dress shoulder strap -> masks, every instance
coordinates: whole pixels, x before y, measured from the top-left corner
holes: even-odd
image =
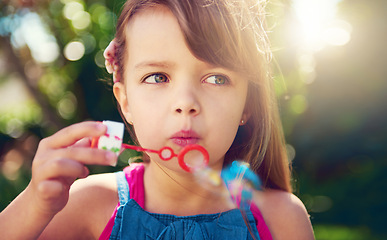
[[[129,187],[124,171],[120,171],[115,173],[117,182],[117,189],[119,198],[119,202],[121,206],[125,205],[129,200],[130,198]]]
[[[120,229],[120,224],[115,224],[116,222],[116,218],[118,218],[118,223],[122,218],[122,208],[129,200],[129,187],[124,171],[119,171],[121,172],[115,172],[116,179],[117,185],[117,190],[119,199],[119,203],[116,207],[112,215],[104,229],[99,238],[99,240],[102,240],[115,239]]]

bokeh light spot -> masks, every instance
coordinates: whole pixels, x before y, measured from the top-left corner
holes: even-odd
[[[111,11],[107,11],[99,15],[98,20],[99,26],[100,24],[101,29],[107,30],[111,30],[111,26],[113,26],[115,25],[117,16],[112,12]]]
[[[74,1],[73,1],[66,3],[64,8],[63,9],[63,14],[67,19],[72,20],[77,13],[81,11],[84,11],[84,8],[82,4],[78,2]]]
[[[72,19],[72,24],[75,29],[82,30],[86,28],[90,25],[91,21],[90,15],[88,12],[82,11],[80,11],[75,14],[74,15]]]
[[[8,151],[6,155],[4,157],[3,161],[1,165],[1,172],[5,178],[12,181],[17,180],[20,174],[20,168],[22,167],[23,163],[24,160],[22,154],[18,151],[13,149],[9,151]]]
[[[76,61],[80,59],[84,56],[85,52],[85,47],[83,43],[79,41],[72,41],[65,46],[64,50],[64,54],[65,58],[71,61]]]
[[[288,144],[286,144],[286,150],[288,158],[288,161],[291,162],[293,161],[296,155],[296,151],[294,147],[292,145]]]
[[[322,1],[318,0],[294,0],[293,5],[295,13],[298,19],[298,24],[292,26],[293,30],[295,31],[299,30],[299,36],[297,40],[297,43],[302,50],[309,52],[316,52],[322,50],[327,45],[341,46],[346,44],[350,41],[351,33],[350,25],[345,21],[337,19],[337,5],[341,0],[326,0]]]
[[[101,68],[105,68],[105,59],[103,55],[103,52],[105,51],[101,50],[97,52],[94,59],[97,66]]]
[[[85,49],[85,54],[88,54],[95,50],[97,44],[96,41],[95,37],[91,34],[90,33],[86,33],[80,36],[81,41],[84,45]]]
[[[29,12],[21,17],[20,18],[20,24],[17,28],[13,30],[11,38],[12,45],[16,48],[20,48],[27,44],[31,52],[32,56],[37,62],[44,63],[50,63],[54,61],[58,58],[60,50],[55,38],[49,31],[47,25],[43,22],[38,14],[33,12]]]
[[[8,121],[6,128],[6,134],[14,138],[16,138],[20,137],[23,133],[23,123],[19,119],[13,118]]]
[[[58,113],[65,119],[69,119],[73,117],[75,113],[77,101],[75,95],[70,92],[68,92],[58,103],[57,110],[58,108]]]

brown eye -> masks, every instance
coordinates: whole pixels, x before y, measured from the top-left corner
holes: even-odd
[[[164,83],[168,82],[168,79],[166,75],[159,73],[155,73],[157,74],[152,74],[148,76],[145,78],[144,78],[143,82],[148,83]]]
[[[208,77],[205,80],[205,82],[217,85],[223,85],[228,83],[229,81],[228,77],[227,77],[223,75],[212,75]]]

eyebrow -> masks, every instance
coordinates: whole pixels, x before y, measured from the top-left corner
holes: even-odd
[[[134,68],[137,69],[145,68],[149,67],[158,68],[173,68],[176,64],[172,62],[168,61],[144,61],[137,64],[136,64]]]

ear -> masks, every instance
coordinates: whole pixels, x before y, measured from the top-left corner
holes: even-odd
[[[246,111],[244,111],[242,115],[241,120],[239,125],[241,126],[245,125],[251,116],[251,113]]]
[[[129,105],[127,98],[127,95],[125,90],[125,86],[124,84],[120,82],[116,82],[113,86],[113,91],[114,95],[120,106],[121,110],[122,113],[128,123],[132,124],[133,120],[132,119],[132,115],[130,110]]]

